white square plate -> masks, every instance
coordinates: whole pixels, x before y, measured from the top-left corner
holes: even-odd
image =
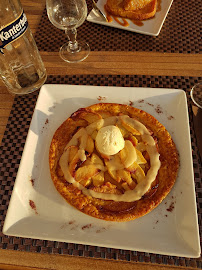
[[[160,32],[166,17],[172,4],[173,0],[167,0],[165,1],[161,1],[161,7],[160,11],[157,11],[154,17],[148,20],[146,20],[142,21],[143,25],[139,26],[133,23],[131,20],[127,19],[129,26],[127,27],[121,25],[114,20],[114,18],[112,22],[106,22],[100,17],[96,14],[94,10],[92,10],[89,14],[87,18],[88,21],[91,22],[104,25],[111,27],[119,28],[121,29],[139,33],[148,35],[157,36],[158,36]],[[98,0],[97,5],[101,11],[105,14],[104,5],[106,4],[106,0]]]
[[[183,90],[149,88],[81,86],[63,85],[44,85],[41,89],[33,116],[11,199],[4,226],[3,233],[8,235],[58,241],[69,242],[147,252],[188,257],[196,257],[200,256],[199,233],[197,220],[196,203],[193,174],[193,168],[189,125],[186,98]],[[100,102],[108,102],[128,104],[133,104],[133,106],[144,110],[156,117],[170,132],[177,146],[180,156],[180,168],[177,180],[171,192],[161,204],[149,214],[134,221],[117,223],[100,220],[86,215],[75,209],[66,202],[55,189],[50,176],[48,160],[49,148],[53,134],[62,123],[66,119],[76,110]]]

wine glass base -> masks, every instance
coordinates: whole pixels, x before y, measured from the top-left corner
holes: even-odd
[[[65,61],[70,63],[74,63],[79,62],[85,60],[88,56],[90,52],[90,48],[88,44],[87,43],[82,41],[78,41],[78,45],[79,47],[77,51],[73,51],[73,52],[69,50],[69,48],[68,43],[65,43],[60,49],[59,53],[61,58]]]

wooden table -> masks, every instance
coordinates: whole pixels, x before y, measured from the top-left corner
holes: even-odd
[[[69,64],[62,61],[57,52],[40,52],[46,67],[48,75],[83,74],[93,74],[144,75],[192,76],[202,76],[202,55],[198,54],[159,53],[153,52],[125,52],[91,51],[89,57],[83,62],[75,64]],[[108,270],[115,269],[129,270],[136,269],[155,269],[159,270],[179,269],[193,269],[195,268],[169,266],[141,263],[136,263],[115,261],[98,259],[82,258],[68,256],[41,254],[37,254],[28,252],[24,252],[4,250],[0,250],[0,269],[69,269],[91,269],[95,270],[104,269]],[[2,139],[13,102],[14,98],[7,90],[2,81],[0,81],[0,143]],[[21,0],[23,6],[29,22],[33,35],[36,31],[45,5],[45,0],[38,1],[28,0]]]

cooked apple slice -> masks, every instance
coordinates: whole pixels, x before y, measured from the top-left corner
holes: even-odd
[[[90,135],[86,134],[88,133],[86,132],[80,137],[79,138],[79,148],[82,149],[83,149],[90,154],[94,151],[94,142]]]
[[[122,182],[122,188],[123,186],[124,190],[129,191],[127,190],[131,190],[129,186],[125,181],[123,184]]]
[[[146,164],[147,162],[147,160],[145,159],[140,151],[136,149],[137,156],[136,163],[139,164]]]
[[[112,170],[112,167],[111,169],[109,165],[107,168],[110,175],[113,179],[117,180],[117,174],[116,170]]]
[[[119,152],[120,160],[121,158],[121,163],[123,163],[125,167],[125,160],[127,159],[127,154],[126,147],[125,147]]]
[[[95,129],[91,135],[91,138],[95,141],[98,131],[96,130]]]
[[[131,167],[133,167],[132,171],[133,170],[132,172],[131,170],[131,174],[132,178],[136,180],[137,182],[138,183],[142,181],[144,179],[145,175],[145,174],[142,168],[135,162],[134,163]],[[130,170],[130,168],[127,168],[127,170]],[[134,169],[135,167],[135,171]]]
[[[143,170],[137,162],[134,162],[132,165],[125,169],[131,173],[135,173],[137,169],[140,170],[142,175],[145,176],[145,174]]]
[[[104,166],[104,165],[103,161],[99,158],[99,156],[94,153],[93,153],[91,157],[91,160],[92,164],[96,164]]]
[[[130,140],[125,140],[125,145],[124,147],[119,153],[121,161],[124,165],[125,169],[126,168],[133,164],[133,162],[135,162],[137,158],[137,154],[135,148],[131,142]]]
[[[123,170],[118,170],[117,173],[117,177],[119,178],[119,182],[124,181],[122,182],[127,182],[129,185],[132,181],[132,179],[130,175],[130,172]]]
[[[130,135],[128,139],[132,142],[133,146],[136,147],[138,143],[138,142],[137,138],[133,135]]]
[[[116,185],[118,189],[122,190],[122,188],[121,184],[117,182],[118,181],[111,177],[111,176],[107,170],[105,173],[104,171],[104,176],[105,182],[109,182],[113,184],[114,185]]]
[[[139,183],[143,180],[144,176],[142,172],[142,170],[137,169],[136,172],[131,174],[133,179],[134,179],[138,182],[136,183]]]
[[[91,178],[89,179],[85,179],[80,181],[80,184],[84,186],[85,187],[89,186],[91,184],[92,180]]]
[[[105,163],[107,167],[107,169],[112,178],[113,178],[118,181],[117,175],[116,171],[119,170],[124,169],[124,166],[118,154],[117,154],[113,156],[112,156],[110,160],[105,160]]]
[[[88,135],[86,143],[85,150],[86,151],[90,154],[93,153],[94,149],[94,142],[90,135]]]
[[[82,168],[83,166],[92,165],[91,158],[89,156],[83,164],[82,163]]]
[[[150,157],[148,153],[149,152],[144,152],[144,157],[148,163],[150,161]]]
[[[127,118],[123,117],[125,118],[121,118],[121,122],[122,126],[134,135],[141,135],[141,133],[133,126],[133,122],[132,121],[129,117]]]
[[[93,112],[90,112],[84,111],[80,113],[80,118],[84,119],[85,120],[90,124],[99,120],[102,119],[102,116],[97,113]]]
[[[123,127],[119,121],[116,125],[120,130],[122,134],[122,135],[124,138],[128,137],[129,133],[130,134],[128,130]]]
[[[130,172],[125,170],[118,170],[117,172],[117,176],[119,179],[118,183],[119,182],[121,182],[122,181],[127,183],[131,190],[132,189],[136,186],[136,185],[131,177]]]
[[[74,145],[72,145],[68,147],[69,151],[69,155],[68,159],[69,163],[70,163],[78,152],[78,147]]]
[[[92,177],[93,185],[96,186],[101,186],[104,182],[105,178],[104,180],[104,173],[105,172],[101,171],[99,173],[93,176]]]
[[[74,177],[76,169],[76,168],[81,161],[79,157],[79,156],[78,152],[74,157],[69,164],[69,170],[70,174]]]
[[[77,169],[79,170],[76,170],[75,176],[75,180],[79,182],[83,180],[87,180],[89,179],[98,173],[99,173],[100,170],[98,169],[93,165],[86,165],[88,166],[84,166]]]
[[[137,165],[138,165],[135,161],[133,164],[126,168],[126,170],[130,172],[131,173],[135,173],[136,169],[137,169]]]

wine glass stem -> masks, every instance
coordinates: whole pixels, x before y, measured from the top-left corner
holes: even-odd
[[[75,29],[65,30],[66,35],[67,35],[69,40],[68,49],[69,50],[73,53],[78,51],[79,49],[78,43],[76,39],[77,35],[77,30],[74,28]]]

